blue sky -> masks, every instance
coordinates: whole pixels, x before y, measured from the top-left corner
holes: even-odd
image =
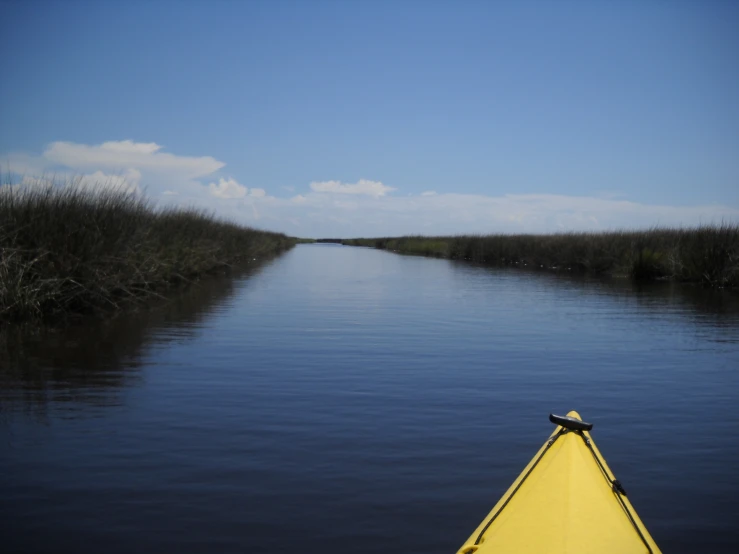
[[[84,177],[91,187],[126,181],[163,203],[204,206],[228,218],[301,236],[477,232],[539,232],[695,223],[739,218],[739,5],[733,2],[318,2],[189,1],[169,2],[12,2],[0,5],[0,49],[4,84],[0,89],[0,152],[4,168],[29,181],[41,174]]]

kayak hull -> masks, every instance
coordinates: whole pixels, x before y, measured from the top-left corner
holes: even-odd
[[[591,552],[628,554],[633,553],[660,553],[659,549],[635,511],[624,491],[605,461],[577,412],[571,411],[557,428],[488,515],[459,550],[457,554],[516,553],[580,553]]]

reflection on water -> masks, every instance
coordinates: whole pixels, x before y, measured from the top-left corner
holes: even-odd
[[[89,319],[63,328],[13,326],[0,330],[0,414],[7,418],[13,413],[24,412],[41,420],[47,417],[49,408],[60,410],[59,416],[91,415],[90,407],[116,406],[123,402],[121,388],[140,385],[142,361],[153,341],[164,343],[191,339],[212,314],[227,308],[229,299],[256,274],[273,260],[267,260],[258,266],[231,270],[226,274],[209,276],[147,307],[108,319]]]
[[[210,279],[154,309],[56,331],[7,331],[0,343],[0,521],[10,530],[2,547],[18,552],[385,552],[454,552],[551,432],[546,414],[576,409],[595,424],[595,438],[663,552],[735,552],[739,546],[739,478],[734,469],[739,450],[739,294],[668,284],[644,285],[488,267],[333,245],[300,245],[252,274]]]
[[[476,272],[486,272],[492,277],[502,274],[524,275],[536,280],[558,294],[565,291],[584,297],[603,297],[623,309],[637,308],[644,317],[680,317],[698,326],[704,325],[711,330],[726,329],[726,340],[733,341],[738,340],[736,331],[739,320],[739,291],[727,289],[711,289],[696,285],[671,282],[662,282],[640,283],[620,278],[593,278],[587,276],[526,271],[509,268],[494,268],[461,262],[452,262],[456,270],[467,275]],[[711,333],[705,337],[709,339],[718,338]]]

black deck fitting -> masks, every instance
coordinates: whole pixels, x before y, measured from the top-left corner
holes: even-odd
[[[550,414],[549,419],[553,424],[559,425],[567,429],[574,430],[581,430],[589,431],[593,428],[593,424],[584,422],[576,418],[568,416],[562,416]]]

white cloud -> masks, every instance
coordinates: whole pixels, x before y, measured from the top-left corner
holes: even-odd
[[[0,195],[7,194],[14,194],[20,191],[23,191],[31,189],[47,189],[53,186],[54,184],[51,180],[43,177],[37,178],[36,177],[24,176],[20,183],[0,183]]]
[[[261,217],[258,203],[271,203],[274,199],[262,188],[248,188],[232,177],[222,177],[217,174],[206,181],[200,180],[224,167],[224,163],[210,156],[181,156],[165,152],[162,146],[154,142],[137,142],[130,140],[104,142],[95,146],[62,141],[53,142],[39,155],[17,152],[1,155],[7,160],[8,172],[25,180],[27,186],[35,179],[41,179],[38,184],[73,183],[82,188],[116,188],[139,193],[145,185],[145,191],[165,204],[203,208],[236,220],[255,221]],[[275,221],[274,228],[280,228],[283,222]],[[239,201],[224,203],[222,199]]]
[[[354,211],[360,208],[359,202],[354,201],[338,200],[333,200],[333,206],[346,210]]]
[[[15,189],[40,188],[44,189],[60,185],[70,186],[78,189],[94,191],[114,191],[132,194],[138,194],[142,192],[139,186],[141,174],[138,170],[131,169],[117,174],[107,174],[101,171],[97,171],[91,174],[80,175],[62,180],[58,178],[35,177],[24,175],[19,185],[11,185]]]
[[[739,222],[739,208],[719,205],[689,206],[647,205],[604,194],[594,188],[592,196],[569,196],[553,194],[516,194],[496,196],[473,194],[450,194],[429,190],[419,194],[388,194],[396,189],[377,181],[363,179],[351,184],[335,180],[309,183],[309,191],[283,198],[271,197],[263,188],[248,188],[231,177],[226,178],[216,174],[208,179],[203,178],[223,168],[224,164],[212,157],[187,157],[166,153],[156,142],[109,141],[92,146],[65,142],[53,142],[40,156],[18,153],[2,155],[12,173],[22,176],[22,184],[29,186],[47,186],[50,182],[79,181],[80,187],[124,187],[135,192],[142,187],[161,202],[176,205],[200,207],[236,221],[276,230],[299,228],[302,236],[323,237],[381,236],[411,234],[437,234],[519,232],[529,233],[666,226],[685,226],[724,221]]]
[[[23,176],[21,181],[18,187],[36,187],[45,188],[54,186],[56,184],[64,184],[78,188],[84,189],[97,190],[114,190],[132,193],[141,193],[139,186],[141,174],[137,169],[131,169],[117,174],[107,174],[101,171],[97,171],[91,174],[77,175],[73,177],[68,176],[56,177],[35,177],[27,175]]]
[[[242,198],[246,196],[248,191],[248,188],[240,184],[235,180],[231,178],[228,179],[220,178],[218,183],[211,182],[208,186],[211,194],[216,197],[225,199]]]
[[[105,142],[99,145],[87,145],[68,142],[52,142],[43,153],[43,159],[74,169],[102,169],[123,170],[130,168],[160,172],[173,173],[185,179],[192,179],[210,174],[222,168],[225,164],[210,156],[196,157],[179,156],[160,151],[163,147],[155,143],[137,143],[129,140]]]
[[[2,169],[22,176],[28,176],[33,178],[37,178],[42,176],[47,177],[49,173],[48,170],[48,162],[44,160],[41,156],[31,154],[23,152],[10,152],[2,155]]]
[[[144,182],[146,193],[171,201],[177,195],[179,204],[197,204],[209,197],[209,189],[199,179],[224,167],[224,163],[210,156],[180,156],[162,151],[163,147],[154,142],[136,142],[128,140],[106,142],[96,145],[88,145],[62,141],[52,142],[40,156],[19,151],[1,155],[10,173],[24,177],[35,178],[44,177],[56,183],[81,181],[82,186],[121,185],[124,179],[127,186],[134,186],[137,190]]]
[[[136,143],[130,140],[125,140],[121,141],[108,141],[99,145],[99,150],[104,151],[131,154],[152,154],[160,150],[162,147],[155,143]],[[63,143],[52,143],[55,144],[65,144]]]
[[[356,184],[344,184],[337,180],[318,182],[312,182],[310,185],[311,190],[315,192],[323,192],[362,195],[366,195],[374,197],[380,197],[384,196],[389,192],[396,190],[395,188],[387,186],[378,181],[360,179]]]
[[[136,169],[131,169],[119,174],[106,174],[101,171],[97,171],[91,174],[79,176],[71,181],[75,186],[86,189],[105,190],[112,190],[130,193],[141,193],[139,186],[141,178],[141,172]]]
[[[721,205],[687,206],[650,205],[612,199],[558,195],[528,194],[493,196],[465,194],[439,194],[428,196],[387,196],[380,198],[358,195],[348,201],[323,192],[312,192],[287,199],[267,197],[271,202],[259,202],[261,220],[271,228],[286,229],[290,225],[299,227],[301,236],[318,237],[358,237],[415,234],[504,233],[545,233],[561,231],[589,231],[642,228],[656,226],[685,226],[724,221],[739,221],[739,209]]]
[[[33,177],[26,175],[21,180],[20,186],[25,187],[36,187],[45,188],[53,186],[53,180],[43,177]]]

